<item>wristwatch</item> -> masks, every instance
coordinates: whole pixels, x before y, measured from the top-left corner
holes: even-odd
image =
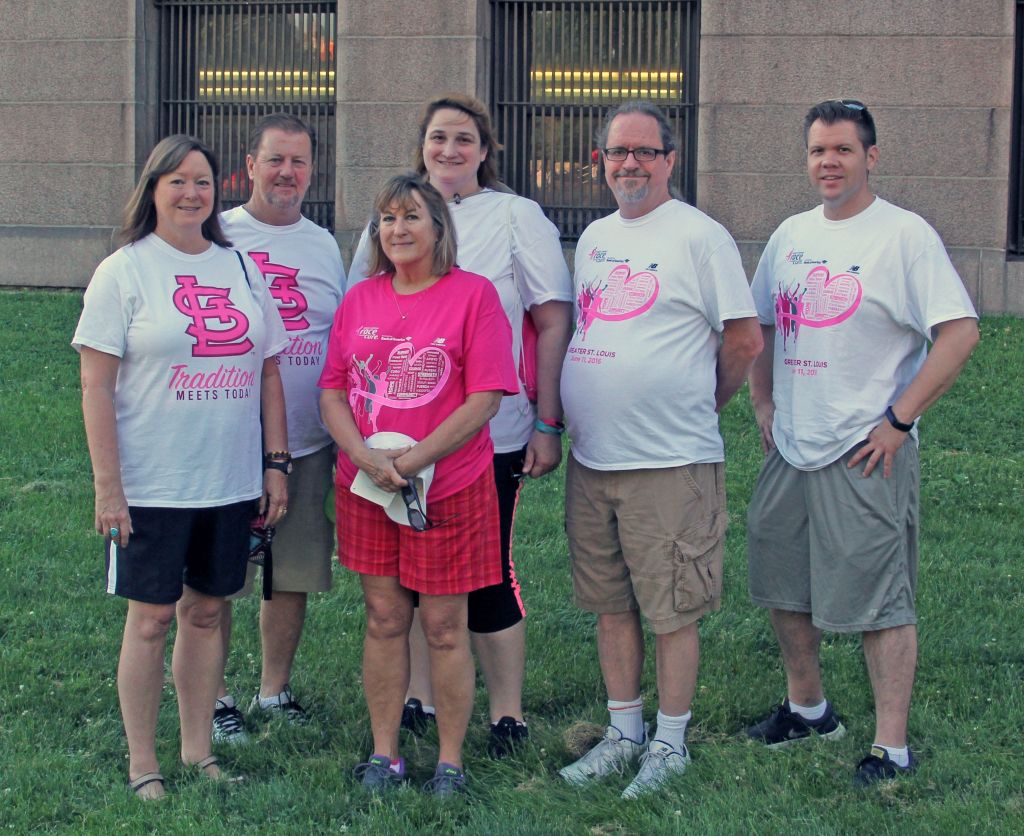
[[[264,469],[273,469],[278,470],[289,476],[293,468],[291,454],[286,451],[276,451],[264,454]]]
[[[906,423],[899,421],[895,414],[891,405],[886,408],[885,416],[893,427],[898,430],[905,433],[910,432],[914,426],[914,422]]]

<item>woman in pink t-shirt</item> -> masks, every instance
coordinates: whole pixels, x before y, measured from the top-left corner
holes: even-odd
[[[430,651],[440,747],[438,768],[426,791],[447,796],[464,787],[461,750],[472,707],[474,676],[467,624],[467,593],[498,582],[501,576],[497,499],[491,472],[493,448],[487,427],[504,394],[518,391],[510,328],[491,282],[455,267],[455,235],[445,201],[435,189],[410,174],[390,179],[376,199],[371,230],[371,277],[349,291],[335,316],[324,373],[320,379],[322,416],[339,448],[337,467],[337,520],[340,563],[360,574],[368,616],[362,673],[374,740],[374,754],[356,770],[367,789],[396,787],[404,778],[404,762],[398,753],[398,734],[409,674],[408,638],[416,592]],[[360,470],[378,489],[402,495],[409,523],[395,523],[382,508],[349,490]],[[365,440],[378,432],[400,432],[418,442],[398,449],[370,449]],[[413,477],[434,465],[428,498],[415,494]]]

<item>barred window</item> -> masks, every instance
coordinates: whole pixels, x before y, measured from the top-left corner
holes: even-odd
[[[616,209],[612,195],[604,185],[602,164],[593,137],[611,106],[633,99],[649,99],[665,110],[680,145],[672,184],[683,198],[692,202],[695,196],[697,79],[700,5],[698,0],[677,0],[657,2],[624,2],[620,0],[492,0],[492,109],[498,135],[505,145],[501,166],[501,178],[516,191],[539,202],[566,240],[575,240],[590,222]]]
[[[212,147],[220,159],[223,207],[227,208],[247,202],[251,190],[245,164],[247,137],[253,124],[268,113],[283,111],[299,116],[315,128],[318,140],[312,179],[302,211],[315,222],[334,231],[335,149],[335,35],[337,24],[337,2],[237,2],[186,0],[155,0],[160,12],[159,76],[160,104],[159,125],[160,137],[179,132],[196,135]]]
[[[1024,257],[1024,0],[1017,0],[1016,6],[1014,78],[1011,141],[1007,254],[1011,256]]]

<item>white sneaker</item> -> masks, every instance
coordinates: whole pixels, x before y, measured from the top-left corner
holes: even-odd
[[[691,758],[685,744],[681,752],[661,740],[656,739],[651,741],[645,753],[641,756],[639,773],[622,793],[622,799],[633,799],[654,791],[674,775],[683,773]]]
[[[225,743],[240,745],[248,742],[248,736],[245,729],[243,716],[232,699],[229,704],[225,700],[217,699],[213,718],[212,741],[216,743]]]
[[[644,751],[644,744],[624,737],[616,727],[608,725],[603,739],[597,745],[575,762],[561,769],[559,773],[561,777],[571,784],[580,785],[594,779],[604,777],[614,772],[622,774],[626,764],[634,759]]]

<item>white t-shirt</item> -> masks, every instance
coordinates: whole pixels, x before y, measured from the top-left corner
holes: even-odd
[[[228,239],[256,262],[277,305],[289,337],[289,343],[277,357],[286,399],[289,450],[295,458],[314,452],[332,443],[320,417],[318,379],[323,369],[331,325],[344,288],[345,276],[337,243],[330,233],[304,217],[294,224],[277,227],[260,222],[241,206],[221,214],[221,222]]]
[[[183,254],[153,234],[112,254],[98,266],[85,293],[83,310],[72,344],[77,349],[88,347],[120,358],[114,401],[123,489],[130,506],[190,508],[219,506],[256,498],[262,493],[262,442],[260,424],[260,389],[263,360],[283,350],[288,341],[280,316],[254,264],[247,258],[248,283],[235,252],[213,244],[201,255]]]
[[[770,238],[751,284],[761,324],[776,326],[773,371],[774,439],[782,457],[797,469],[814,470],[834,462],[866,436],[921,369],[933,327],[950,320],[977,315],[937,233],[917,215],[877,197],[868,208],[844,221],[827,221],[820,206],[785,220]]]
[[[462,269],[487,277],[496,287],[513,334],[513,356],[518,362],[522,348],[522,328],[524,311],[549,301],[571,301],[571,282],[562,252],[557,228],[548,220],[536,202],[519,196],[486,189],[460,200],[448,202],[457,233],[457,263]],[[533,431],[535,412],[522,387],[518,393],[503,398],[498,413],[490,422],[490,431],[497,454],[519,450],[527,443]],[[365,229],[354,256],[349,276],[349,287],[367,277],[370,241]]]
[[[715,410],[716,371],[721,331],[726,320],[754,317],[754,306],[736,245],[726,229],[694,207],[672,199],[642,217],[630,220],[616,213],[590,224],[579,240],[575,258],[576,328],[563,366],[561,390],[574,457],[585,466],[600,470],[629,470],[723,461],[724,451]]]

